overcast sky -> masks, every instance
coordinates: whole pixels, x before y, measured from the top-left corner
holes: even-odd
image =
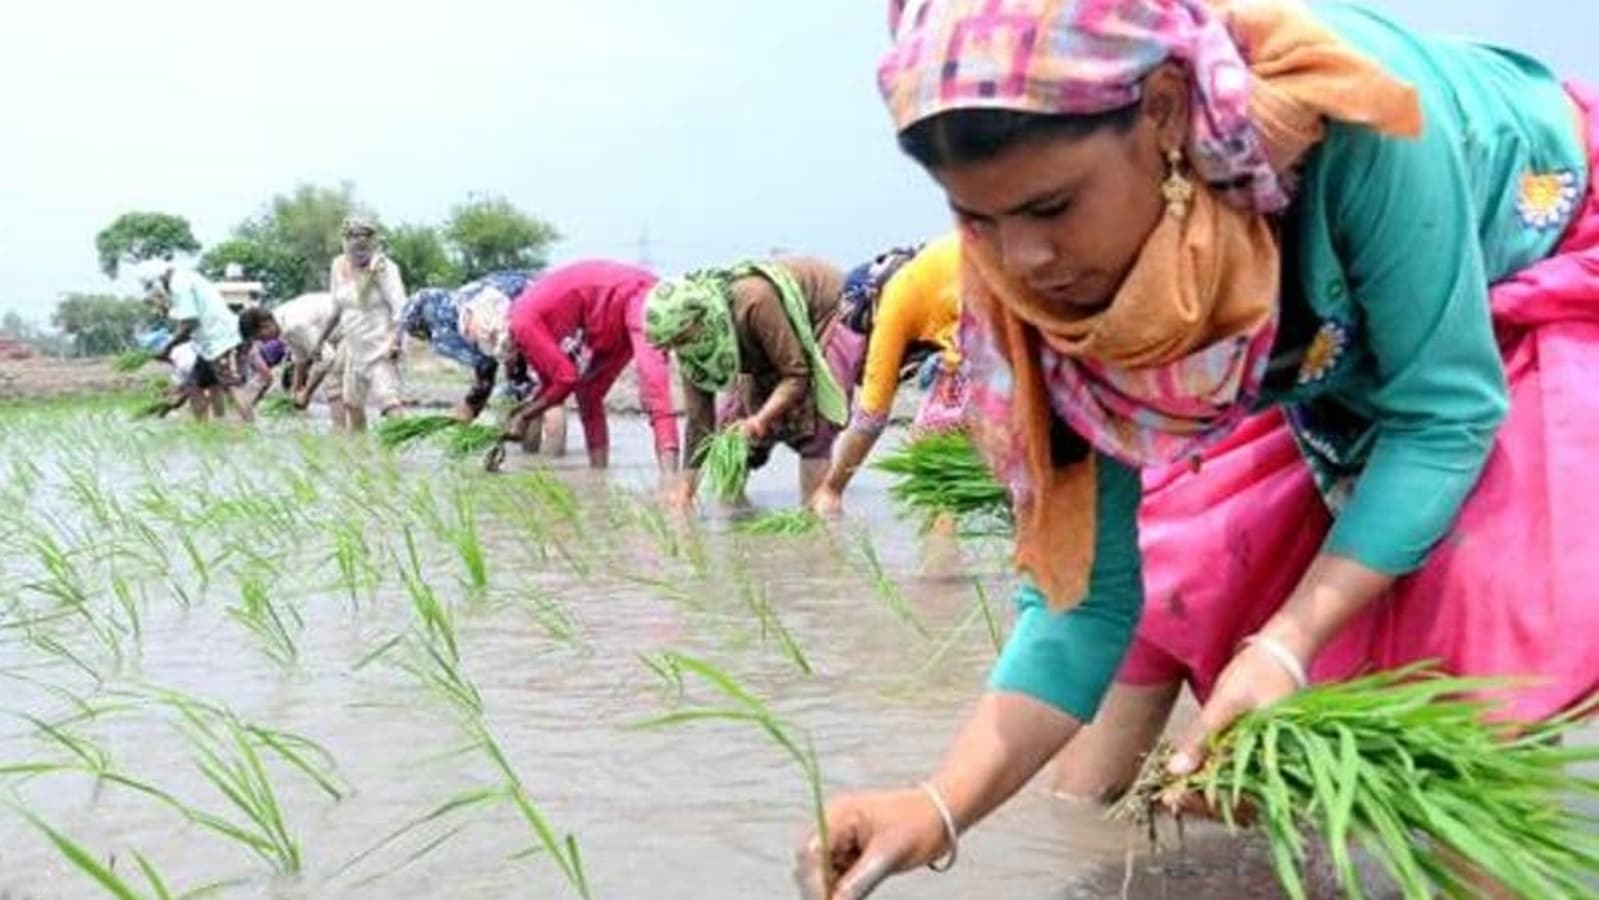
[[[647,233],[649,261],[665,272],[779,247],[823,255],[847,266],[886,245],[931,235],[946,224],[941,202],[923,175],[897,153],[872,80],[875,60],[887,38],[883,3],[873,0],[464,0],[410,5],[362,0],[235,3],[224,0],[45,0],[5,0],[0,25],[0,307],[43,319],[62,291],[111,289],[96,267],[93,235],[122,211],[141,208],[185,215],[208,246],[272,195],[302,182],[350,182],[387,223],[435,222],[469,192],[498,192],[562,230],[556,261],[598,255],[637,260]],[[1571,73],[1599,82],[1596,0],[1373,0],[1406,22],[1526,49]]]

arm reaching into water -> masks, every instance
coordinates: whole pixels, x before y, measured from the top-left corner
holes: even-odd
[[[913,788],[845,796],[828,805],[827,816],[829,845],[824,849],[813,836],[800,851],[796,876],[806,900],[860,900],[887,878],[934,862],[950,851],[946,828],[937,807],[924,790]],[[929,785],[944,799],[959,831],[966,831],[1011,797],[1039,771],[1080,728],[1080,722],[1050,705],[1020,694],[992,692],[983,697],[961,729]]]

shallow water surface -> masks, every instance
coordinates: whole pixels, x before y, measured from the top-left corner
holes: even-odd
[[[546,477],[514,453],[511,473],[493,478],[421,450],[396,458],[292,424],[268,423],[264,438],[75,412],[0,411],[0,472],[5,472],[0,669],[6,677],[0,765],[42,767],[5,770],[13,799],[144,890],[132,852],[142,853],[175,893],[219,882],[226,897],[510,898],[576,896],[526,820],[506,798],[507,775],[494,766],[483,736],[498,748],[526,798],[557,834],[574,836],[593,897],[791,897],[792,850],[812,815],[802,769],[755,725],[712,721],[655,731],[633,726],[672,711],[727,701],[687,675],[683,696],[646,662],[670,651],[704,659],[734,676],[802,741],[809,736],[828,791],[910,783],[928,773],[996,653],[973,584],[982,583],[1001,627],[1008,618],[1002,546],[925,538],[894,516],[880,479],[867,473],[848,496],[850,519],[837,530],[800,537],[737,536],[715,512],[691,539],[645,511],[653,472],[646,427],[632,419],[613,424],[613,471],[586,471],[579,446]],[[878,897],[1096,898],[1122,895],[1128,848],[1139,849],[1127,896],[1191,900],[1277,896],[1268,861],[1257,846],[1191,827],[1185,849],[1149,858],[1140,837],[1104,821],[1099,810],[1053,800],[1040,783],[967,838],[954,873],[910,875],[883,888]],[[303,860],[298,874],[274,874],[271,857],[199,823],[206,813],[249,830],[249,820],[202,776],[191,714],[199,703],[230,709],[240,722],[302,737],[325,748],[333,795],[255,741],[275,802]],[[22,814],[0,815],[0,897],[98,897],[99,893]],[[473,714],[428,682],[427,651],[453,644]],[[753,505],[777,509],[794,499],[792,460],[782,455],[751,484]],[[272,659],[263,616],[279,620],[294,657]],[[434,597],[448,622],[429,631],[421,597]],[[446,809],[449,800],[493,789],[496,798]],[[480,549],[486,583],[472,587],[472,548]],[[227,717],[198,713],[215,730]],[[868,544],[883,570],[874,579]]]

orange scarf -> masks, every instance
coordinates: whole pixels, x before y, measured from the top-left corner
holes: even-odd
[[[1043,347],[1080,362],[1080,373],[1113,372],[1133,383],[1159,380],[1162,367],[1174,367],[1218,344],[1274,326],[1280,279],[1280,249],[1265,215],[1225,203],[1200,184],[1186,220],[1167,216],[1149,237],[1134,268],[1107,309],[1091,315],[1063,315],[1005,273],[992,248],[969,239],[963,249],[963,301],[983,324],[1012,370],[1014,388],[1009,421],[997,421],[979,411],[971,417],[974,435],[992,460],[1014,459],[1025,476],[1027,488],[1018,499],[1015,559],[1058,611],[1078,604],[1085,595],[1093,562],[1097,480],[1092,454],[1082,463],[1058,469],[1050,463],[1051,383],[1040,362]],[[1216,2],[1254,77],[1249,110],[1274,168],[1285,173],[1322,139],[1325,118],[1354,123],[1394,136],[1417,136],[1423,123],[1414,90],[1353,49],[1294,2]],[[1196,433],[1227,426],[1228,415],[1249,372],[1237,370],[1217,388],[1217,417],[1191,423]],[[1149,426],[1121,417],[1108,426],[1130,440]]]

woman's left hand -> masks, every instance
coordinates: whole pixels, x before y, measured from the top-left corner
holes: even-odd
[[[1243,647],[1222,673],[1211,696],[1203,707],[1197,720],[1188,727],[1176,744],[1176,750],[1169,767],[1172,774],[1185,775],[1198,771],[1204,764],[1211,738],[1223,731],[1236,720],[1247,713],[1264,708],[1295,693],[1298,687],[1294,677],[1272,654],[1257,643]]]
[[[746,439],[752,443],[757,443],[765,439],[769,430],[764,421],[758,416],[750,416],[733,424],[742,432]]]

